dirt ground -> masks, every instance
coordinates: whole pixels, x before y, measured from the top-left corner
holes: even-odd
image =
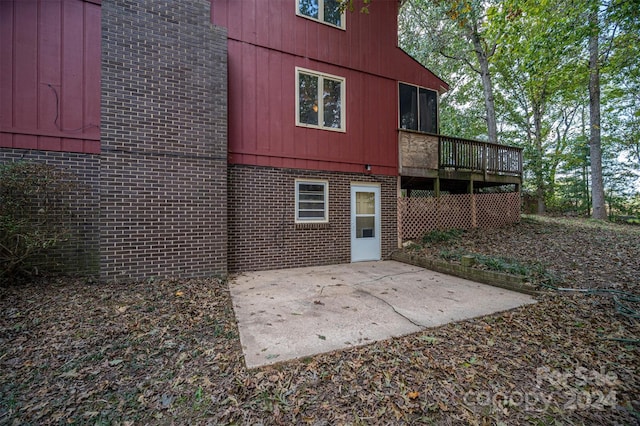
[[[635,316],[640,309],[640,228],[585,220],[525,217],[520,224],[500,229],[467,231],[452,240],[413,247],[431,256],[458,250],[496,258],[513,258],[539,272],[544,269],[552,286],[588,289],[588,293],[546,290],[537,304],[499,314],[451,324],[404,337],[253,370],[244,368],[235,321],[226,281],[216,279],[164,280],[127,284],[91,284],[79,279],[62,278],[42,279],[27,285],[0,289],[0,424],[313,424],[640,424],[639,338],[640,324]]]

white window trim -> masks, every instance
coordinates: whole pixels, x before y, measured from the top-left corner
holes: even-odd
[[[346,79],[343,77],[311,70],[299,67],[295,67],[295,112],[296,126],[346,133]],[[300,107],[299,103],[300,99],[300,95],[299,91],[300,87],[300,73],[319,77],[318,92],[318,123],[320,123],[321,119],[324,115],[324,103],[319,101],[322,99],[322,79],[327,78],[334,80],[340,81],[341,95],[341,121],[340,128],[327,127],[320,124],[316,125],[300,122]]]
[[[416,87],[418,90],[418,94],[420,89],[428,90],[436,94],[437,114],[436,119],[436,128],[439,129],[440,112],[439,109],[440,95],[438,91],[436,90],[421,86],[415,84],[402,81],[398,81],[397,87],[398,105],[398,129],[401,130],[415,131],[410,129],[404,129],[400,127],[401,120],[400,111],[400,84],[404,84],[404,85]],[[418,101],[418,117],[420,114],[420,106]],[[418,129],[420,125],[418,122]]]
[[[329,223],[329,184],[328,180],[314,179],[295,179],[295,223]],[[320,219],[316,218],[307,219],[303,219],[299,218],[299,184],[301,183],[320,184],[324,185],[325,211],[324,218]]]
[[[340,26],[324,21],[324,0],[318,0],[318,8],[319,6],[318,14],[318,18],[314,18],[307,15],[302,14],[300,11],[300,0],[296,0],[295,4],[296,10],[296,15],[301,17],[307,19],[335,28],[346,31],[346,15],[345,11],[342,11],[341,16],[341,24]]]

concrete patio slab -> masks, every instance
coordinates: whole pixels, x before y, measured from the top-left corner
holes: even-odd
[[[230,289],[247,367],[251,368],[408,334],[447,323],[507,310],[536,302],[531,296],[438,273],[395,261],[380,261],[244,273],[231,279]]]

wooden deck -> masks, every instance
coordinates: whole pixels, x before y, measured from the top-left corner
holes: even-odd
[[[450,181],[452,186],[471,184],[471,191],[474,183],[478,186],[492,186],[510,184],[520,185],[522,180],[522,148],[460,138],[401,130],[399,134],[399,171],[401,176],[409,178]],[[404,179],[405,183],[412,179]]]

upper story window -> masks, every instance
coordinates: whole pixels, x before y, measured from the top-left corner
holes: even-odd
[[[345,122],[345,78],[299,68],[296,68],[296,125],[336,131],[346,131]]]
[[[438,123],[437,92],[429,89],[403,83],[399,83],[399,128],[437,134],[438,132]]]
[[[297,9],[296,13],[301,16],[315,20],[343,29],[345,28],[345,19],[344,12],[340,10],[340,0],[296,0],[297,5]]]

